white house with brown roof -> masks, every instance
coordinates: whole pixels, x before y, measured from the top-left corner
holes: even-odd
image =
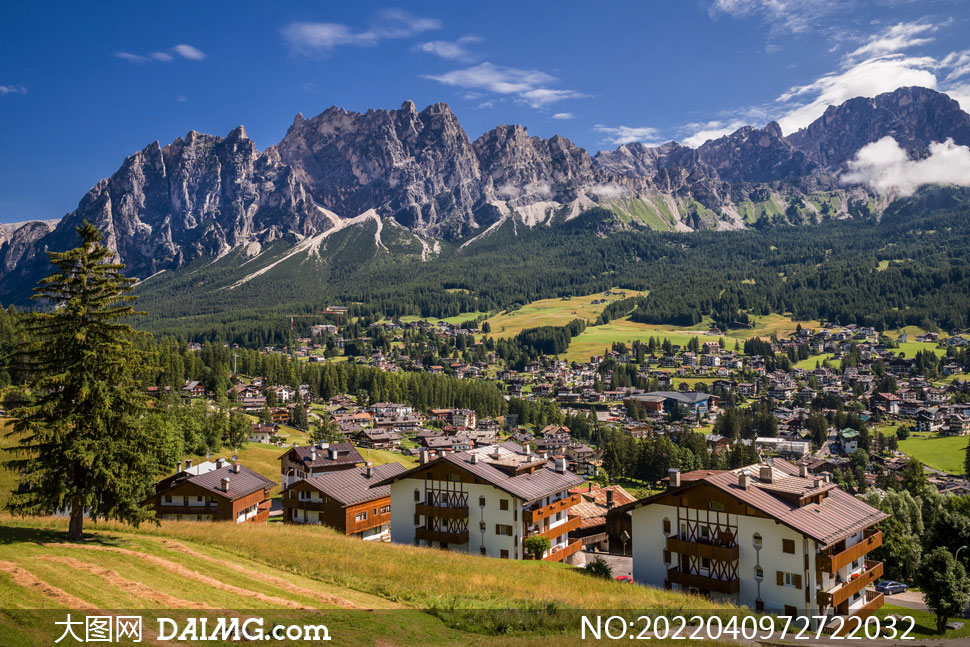
[[[569,532],[579,527],[581,519],[569,510],[580,501],[579,495],[570,495],[569,490],[583,482],[582,478],[568,471],[563,457],[552,461],[516,443],[506,442],[455,453],[445,452],[434,460],[428,460],[425,453],[419,466],[385,481],[391,488],[391,540],[396,543],[439,548],[508,559],[527,559],[524,541],[528,536],[541,535],[549,539],[551,545],[541,558],[552,561],[563,561],[581,550],[581,540],[569,540]]]
[[[754,609],[812,616],[869,615],[883,605],[882,595],[865,589],[882,575],[883,565],[865,557],[882,543],[882,532],[872,527],[889,516],[819,477],[811,477],[805,468],[777,458],[771,462],[733,470],[680,473],[672,469],[669,490],[625,506],[631,515],[634,579],[640,583],[698,593]]]

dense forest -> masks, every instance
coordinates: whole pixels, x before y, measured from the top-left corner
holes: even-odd
[[[537,299],[594,293],[614,287],[649,291],[647,295],[612,303],[597,323],[629,314],[635,321],[692,325],[709,316],[722,328],[746,325],[749,315],[790,312],[796,319],[865,324],[881,329],[930,324],[946,328],[967,328],[970,298],[970,192],[937,187],[892,204],[877,221],[871,216],[799,226],[778,225],[734,232],[664,233],[620,228],[612,213],[596,208],[566,223],[512,233],[510,225],[464,249],[445,246],[440,256],[426,262],[412,254],[374,251],[372,232],[346,233],[344,241],[321,260],[285,260],[274,272],[237,286],[230,284],[238,275],[218,264],[193,266],[144,283],[139,305],[150,313],[141,326],[187,339],[225,341],[251,347],[285,344],[295,336],[305,336],[309,324],[334,320],[326,314],[313,315],[329,305],[349,305],[349,315],[369,321],[401,315],[443,317],[513,308]]]

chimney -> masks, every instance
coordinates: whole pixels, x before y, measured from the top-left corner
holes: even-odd
[[[215,463],[216,469],[221,469],[224,465],[224,459],[221,457],[216,459]]]
[[[813,482],[814,488],[820,488],[825,481],[823,477],[816,476]]]
[[[185,470],[187,470],[192,467],[193,461],[192,459],[186,459],[185,462]]]
[[[749,476],[748,471],[744,470],[739,473],[738,478],[738,486],[742,489],[747,489],[749,480]]]
[[[472,453],[470,458],[470,462],[473,464],[478,464],[479,460],[479,457],[477,453]]]
[[[668,470],[669,478],[669,487],[675,488],[680,487],[681,483],[680,476],[680,470],[677,468],[671,468]]]
[[[317,456],[316,449],[312,447],[309,454],[309,458],[311,462],[313,462],[317,460]]]
[[[807,478],[808,476],[808,471],[807,466],[803,464],[799,466],[799,476],[803,478]]]
[[[373,466],[372,461],[367,461],[366,466],[366,477],[370,479],[373,475]]]
[[[759,476],[761,480],[769,483],[773,483],[773,472],[772,468],[768,465],[762,465],[760,468],[760,472]]]
[[[338,453],[336,448],[332,446],[328,446],[329,459],[334,460],[338,457],[337,456]]]
[[[612,509],[614,505],[614,489],[610,488],[606,490],[606,504],[608,509]]]
[[[221,489],[224,493],[229,491],[230,478],[229,477],[225,477],[221,479]]]
[[[237,460],[237,462],[233,463],[231,470],[233,473],[238,474],[240,471],[240,464]]]
[[[588,492],[592,492],[593,486],[593,485],[592,481],[589,481],[588,484]]]
[[[565,473],[567,466],[567,462],[564,457],[560,457],[555,459],[555,471],[559,473]]]
[[[180,473],[184,470],[182,470],[182,465],[183,465],[182,461],[179,461],[177,462],[176,473]]]
[[[524,452],[526,455],[530,455],[532,451],[531,449],[531,445],[527,444],[526,444],[524,448]]]
[[[429,463],[429,453],[427,449],[422,449],[420,453],[420,464],[423,465]]]

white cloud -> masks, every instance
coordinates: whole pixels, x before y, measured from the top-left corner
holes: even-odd
[[[583,98],[587,95],[571,90],[559,90],[545,87],[557,81],[555,77],[538,70],[529,70],[495,65],[489,62],[484,62],[474,66],[455,70],[439,75],[426,75],[422,77],[447,85],[471,90],[484,91],[502,95],[511,95],[518,101],[534,108],[543,108],[550,104],[566,99]]]
[[[154,62],[159,62],[168,63],[175,60],[175,55],[189,60],[200,61],[206,59],[206,54],[197,48],[187,44],[178,44],[165,51],[157,51],[144,55],[123,51],[114,52],[115,57],[128,62],[138,64],[144,64]]]
[[[939,67],[937,60],[931,57],[910,57],[899,54],[891,54],[861,61],[837,72],[830,73],[806,85],[793,87],[776,100],[788,111],[777,120],[784,133],[789,134],[807,125],[822,115],[828,106],[840,104],[854,97],[870,97],[906,86],[921,86],[936,90],[937,82],[935,71]],[[805,97],[813,97],[807,102],[798,102]]]
[[[848,54],[847,58],[854,59],[877,56],[898,52],[904,49],[929,43],[934,39],[922,36],[937,31],[938,26],[923,22],[915,22],[905,23],[901,22],[888,28],[882,33],[871,36],[866,43]]]
[[[358,31],[344,24],[317,22],[294,22],[285,26],[281,33],[293,53],[303,55],[328,54],[340,46],[375,46],[383,39],[395,39],[411,37],[430,30],[438,29],[443,25],[438,19],[416,17],[402,10],[390,9],[378,13],[378,18],[369,29]]]
[[[943,143],[935,142],[930,144],[928,157],[920,160],[910,159],[894,138],[887,136],[860,149],[853,160],[848,163],[848,169],[840,178],[844,184],[866,184],[882,195],[892,193],[902,196],[912,195],[920,186],[928,184],[953,184],[961,186],[970,186],[970,147],[958,146],[950,139]]]
[[[551,197],[553,193],[551,185],[547,182],[533,182],[521,187],[508,183],[500,186],[495,189],[496,195],[503,198],[512,199],[522,196],[540,197],[545,198]]]
[[[970,112],[970,82],[951,86],[946,91],[948,95],[959,103],[962,110],[966,112]]]
[[[715,18],[722,14],[736,18],[756,16],[770,26],[772,34],[796,33],[804,33],[815,29],[822,19],[850,4],[839,0],[714,0],[709,9],[710,17]]]
[[[171,48],[175,53],[187,59],[199,61],[206,59],[206,54],[195,47],[187,44],[179,44]]]
[[[569,120],[575,118],[575,114],[568,112],[562,112],[553,114],[551,119],[560,120]]]
[[[629,191],[623,186],[615,184],[599,184],[591,187],[589,192],[598,198],[605,199],[616,199],[628,195]]]
[[[715,139],[734,132],[748,123],[740,120],[735,120],[728,122],[715,120],[704,123],[694,123],[686,124],[683,128],[685,132],[692,133],[682,139],[681,143],[692,148],[696,148],[704,143],[708,140]]]
[[[16,94],[23,95],[27,93],[27,89],[23,85],[17,84],[11,85],[0,85],[0,97],[9,94]]]
[[[601,124],[597,124],[593,127],[593,131],[606,135],[603,141],[614,145],[620,145],[633,142],[656,143],[660,136],[659,130],[652,127],[638,127],[620,126],[612,127]]]
[[[477,56],[465,46],[471,43],[480,42],[482,39],[476,36],[466,36],[454,41],[439,40],[420,43],[414,47],[415,51],[429,53],[445,59],[466,62],[474,60]]]

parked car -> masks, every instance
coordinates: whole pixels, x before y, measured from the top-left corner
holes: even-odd
[[[616,580],[622,582],[632,583],[633,581],[632,576],[628,575],[622,575],[615,577]]]
[[[875,584],[875,590],[886,595],[892,595],[898,593],[906,592],[908,590],[908,586],[900,582],[888,580],[881,580]]]

